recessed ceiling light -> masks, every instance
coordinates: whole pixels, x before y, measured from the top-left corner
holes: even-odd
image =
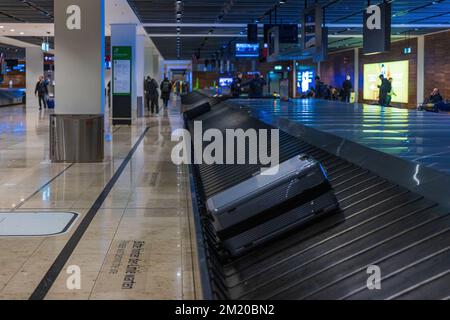
[[[15,32],[15,30],[14,29],[10,29],[11,32]]]
[[[20,35],[24,35],[25,33],[24,32],[20,32]]]
[[[0,29],[3,29],[4,27],[5,26],[0,26]]]

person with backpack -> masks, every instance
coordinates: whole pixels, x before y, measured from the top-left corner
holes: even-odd
[[[144,86],[146,94],[147,106],[148,111],[153,115],[155,114],[159,114],[159,103],[158,98],[159,100],[158,84],[155,79],[153,79],[149,76],[148,76],[145,82]]]
[[[170,99],[170,95],[172,88],[172,84],[167,77],[165,77],[160,86],[161,92],[161,98],[163,101],[166,108],[168,107],[168,103]]]

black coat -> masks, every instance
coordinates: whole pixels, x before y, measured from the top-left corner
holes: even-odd
[[[435,104],[442,102],[443,100],[442,95],[441,97],[440,93],[435,94],[437,95],[431,95],[429,99],[429,102]]]
[[[234,78],[230,88],[231,90],[231,94],[234,96],[239,96],[242,92],[242,81],[241,79],[236,77],[237,78]]]
[[[258,78],[260,79],[254,79],[250,82],[249,87],[249,97],[254,98],[258,98],[263,96],[263,91],[265,84],[266,86],[266,81],[262,78]]]
[[[158,84],[155,79],[151,79],[150,81],[148,80],[145,81],[145,90],[147,94],[150,98],[158,97],[159,96],[158,89]]]
[[[346,93],[350,93],[353,87],[352,84],[353,83],[349,80],[345,80],[343,84],[343,91]]]
[[[36,93],[42,96],[44,95],[48,95],[48,89],[45,81],[38,81],[36,85],[35,91],[35,95]]]

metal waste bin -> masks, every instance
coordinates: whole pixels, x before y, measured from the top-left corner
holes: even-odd
[[[104,158],[104,115],[64,115],[52,114],[50,117],[50,158],[52,162],[66,162],[79,163],[102,162]]]

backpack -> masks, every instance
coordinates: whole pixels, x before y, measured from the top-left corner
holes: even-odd
[[[164,81],[166,82],[163,82],[162,89],[163,92],[169,92],[170,90],[170,83],[168,81]]]

